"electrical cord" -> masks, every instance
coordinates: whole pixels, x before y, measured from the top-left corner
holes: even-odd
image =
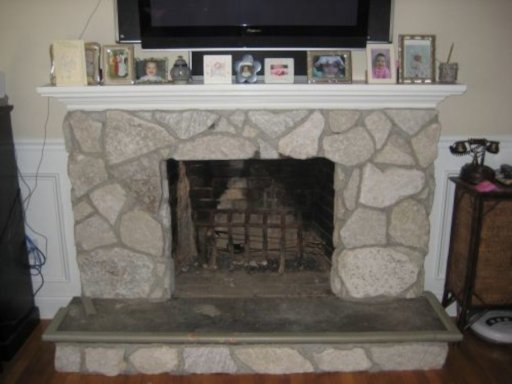
[[[36,296],[37,294],[42,288],[44,284],[44,276],[42,273],[42,267],[46,264],[47,258],[45,254],[33,241],[29,236],[25,236],[25,242],[26,242],[29,261],[28,260],[31,271],[31,276],[39,276],[41,282],[38,288],[34,291],[33,295]]]

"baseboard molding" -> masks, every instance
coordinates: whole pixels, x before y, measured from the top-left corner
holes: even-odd
[[[31,226],[48,238],[48,264],[44,267],[45,285],[36,297],[36,302],[39,307],[42,318],[52,318],[59,308],[66,305],[73,296],[79,296],[81,291],[80,278],[76,264],[76,252],[74,244],[73,217],[69,192],[71,187],[67,174],[67,155],[63,139],[47,140],[44,146],[44,155],[38,175],[38,188],[34,194],[29,208],[26,213],[27,220]],[[433,292],[438,299],[442,297],[446,262],[448,251],[454,188],[447,177],[457,175],[462,165],[469,161],[469,157],[455,157],[449,151],[449,147],[454,141],[468,139],[460,136],[442,136],[438,145],[439,153],[436,163],[436,189],[431,218],[431,234],[428,254],[425,261],[425,289]],[[16,142],[18,165],[23,178],[31,185],[35,184],[37,166],[41,158],[43,144],[42,140],[22,140]],[[498,167],[501,163],[512,162],[512,135],[487,136],[487,138],[501,142],[500,154],[487,156],[486,163],[493,167]],[[37,287],[39,282],[36,278],[33,283]]]

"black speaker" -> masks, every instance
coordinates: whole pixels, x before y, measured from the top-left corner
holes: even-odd
[[[393,0],[371,0],[370,2],[368,26],[368,36],[367,38],[368,42],[380,42],[384,43],[392,41],[392,29],[393,7]]]
[[[115,0],[115,16],[117,17],[116,24],[116,39],[118,43],[140,43],[141,39],[140,34],[138,0]]]

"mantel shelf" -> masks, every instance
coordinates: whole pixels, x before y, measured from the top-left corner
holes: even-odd
[[[176,110],[197,109],[220,110],[250,109],[357,109],[409,108],[424,109],[436,108],[439,103],[449,96],[462,94],[467,90],[467,85],[413,84],[264,84],[207,85],[203,84],[178,85],[136,85],[63,87],[45,86],[37,88],[37,92],[43,96],[56,98],[66,106],[68,110],[77,110],[96,111],[113,109],[130,110]]]

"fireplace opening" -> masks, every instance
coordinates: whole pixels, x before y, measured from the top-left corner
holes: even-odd
[[[334,198],[334,163],[321,157],[307,160],[285,159],[271,160],[167,161],[172,223],[172,251],[176,273],[176,296],[222,296],[316,296],[330,294],[329,282],[330,260],[334,248],[332,243]]]

